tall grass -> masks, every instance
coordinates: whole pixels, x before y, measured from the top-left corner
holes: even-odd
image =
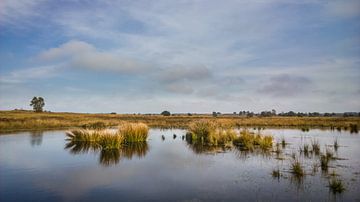
[[[119,132],[124,138],[125,143],[146,142],[148,135],[148,130],[149,130],[147,125],[142,123],[128,123],[126,124],[122,124],[119,129]]]
[[[273,141],[273,137],[268,135],[255,134],[246,129],[238,132],[232,129],[225,129],[219,126],[215,123],[211,121],[203,120],[202,120],[191,123],[189,126],[188,132],[186,135],[186,139],[189,144],[197,144],[211,146],[231,146],[235,145],[245,150],[253,150],[257,147],[262,149],[267,150],[272,148]]]
[[[291,169],[290,167],[291,172],[296,178],[300,178],[304,176],[305,174],[305,173],[301,164],[299,160],[297,159],[295,159],[291,164]]]
[[[335,138],[334,142],[334,146],[333,144],[335,152],[337,152],[337,151],[339,147],[339,143],[337,138]]]
[[[91,114],[69,113],[52,113],[50,112],[36,113],[29,111],[18,111],[0,111],[0,131],[26,129],[58,129],[74,127],[80,127],[84,126],[88,129],[86,125],[93,124],[97,122],[101,122],[108,126],[116,126],[124,122],[141,122],[146,124],[151,127],[174,128],[186,128],[193,122],[202,119],[210,121],[216,121],[217,126],[226,127],[236,127],[240,126],[247,127],[294,127],[298,128],[307,127],[311,128],[315,127],[319,128],[332,127],[337,127],[339,126],[349,128],[353,132],[357,132],[358,125],[360,125],[360,117],[251,117],[251,118],[236,116],[222,116],[214,117],[205,114],[189,116],[185,115],[164,116],[158,115],[143,115],[121,114]]]
[[[319,154],[320,156],[320,145],[318,141],[319,140],[313,139],[311,142],[312,148],[312,152],[313,150],[314,154],[318,156]]]
[[[96,130],[84,129],[80,129],[78,130],[74,130],[66,132],[66,134],[68,138],[67,140],[71,142],[86,142],[91,146],[94,148],[99,147],[100,147],[104,150],[118,148],[120,148],[124,140],[124,137],[117,132],[114,132],[110,130]]]
[[[148,128],[146,124],[140,123],[127,123],[120,126],[119,130],[116,131],[108,129],[77,129],[67,132],[67,140],[71,142],[87,142],[94,147],[98,146],[105,150],[109,149],[120,148],[122,144],[126,144],[140,142],[146,142],[148,134]]]
[[[266,150],[272,148],[273,141],[273,137],[268,135],[264,135],[256,134],[252,133],[247,130],[244,130],[240,132],[240,136],[234,140],[234,144],[243,148],[244,149],[248,150],[252,150],[257,146],[259,146],[261,149]]]

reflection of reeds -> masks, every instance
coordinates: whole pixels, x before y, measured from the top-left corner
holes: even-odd
[[[116,165],[120,160],[120,150],[118,149],[108,149],[106,150],[101,150],[100,152],[99,163],[105,166]]]
[[[131,143],[124,145],[121,149],[122,153],[122,157],[123,156],[129,159],[132,159],[133,156],[137,156],[139,158],[143,158],[147,153],[149,149],[148,144],[145,142],[139,142],[137,143]]]
[[[79,154],[91,152],[100,152],[99,163],[106,166],[114,165],[118,163],[122,157],[129,159],[131,159],[134,155],[140,158],[144,157],[147,153],[149,149],[147,142],[141,142],[122,145],[120,148],[113,148],[103,149],[100,145],[95,142],[85,141],[70,141],[65,145],[65,149],[67,149],[73,154]]]

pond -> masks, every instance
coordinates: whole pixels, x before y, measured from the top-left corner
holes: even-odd
[[[261,131],[262,134],[272,134],[276,142],[280,142],[284,138],[286,143],[280,152],[245,151],[235,148],[212,148],[198,147],[187,143],[186,138],[181,138],[187,131],[175,129],[170,130],[150,129],[148,144],[130,146],[115,152],[105,152],[90,148],[85,145],[68,145],[64,131],[24,132],[13,134],[5,134],[0,136],[0,201],[220,201],[327,201],[331,200],[348,201],[360,201],[360,135],[342,131],[320,130],[316,129],[305,132],[294,129],[266,129]],[[321,148],[321,152],[332,151],[335,157],[330,163],[328,171],[323,171],[319,166],[319,157],[312,153],[306,155],[298,150],[305,144],[310,144],[315,141],[319,141]],[[332,174],[342,180],[346,189],[344,192],[335,194],[329,190],[329,180]],[[301,162],[306,174],[300,178],[294,177],[290,170],[290,165],[293,161],[293,154]],[[278,177],[274,177],[271,172],[278,169],[282,174]],[[340,145],[335,152],[334,143],[336,138]]]

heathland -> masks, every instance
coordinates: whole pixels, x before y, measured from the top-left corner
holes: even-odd
[[[210,114],[192,114],[191,116],[186,114],[166,116],[160,115],[121,114],[101,114],[79,113],[69,113],[43,112],[39,113],[30,111],[15,110],[13,111],[0,111],[0,131],[4,132],[14,130],[63,129],[67,129],[75,127],[84,127],[98,123],[107,126],[116,126],[125,122],[130,122],[135,123],[139,122],[147,124],[149,127],[170,128],[187,128],[190,123],[199,120],[210,120],[215,121],[220,127],[262,127],[275,128],[280,127],[308,129],[309,128],[323,128],[343,130],[351,130],[360,126],[360,117],[287,117],[281,116],[263,117],[259,116],[251,117],[245,117],[234,115],[221,115],[214,117]]]

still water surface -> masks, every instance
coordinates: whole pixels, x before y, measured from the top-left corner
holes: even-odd
[[[278,143],[284,137],[288,143],[279,158],[274,152],[267,153],[259,152],[247,152],[236,149],[222,149],[194,148],[181,138],[187,132],[183,130],[167,130],[151,129],[148,144],[126,148],[118,152],[106,153],[99,151],[94,151],[86,147],[66,148],[65,131],[25,132],[14,134],[0,135],[0,201],[310,201],[360,201],[360,134],[352,134],[348,132],[313,130],[306,132],[290,129],[266,129],[261,133],[273,135]],[[340,146],[334,156],[342,158],[331,162],[329,172],[335,171],[345,183],[346,189],[345,193],[334,195],[329,191],[328,182],[328,174],[313,170],[313,165],[318,163],[318,157],[310,156],[306,157],[299,154],[299,147],[316,139],[320,142],[322,152],[327,148],[333,150],[334,138],[338,138]],[[300,180],[292,177],[289,171],[292,156],[294,152],[303,164],[307,175]],[[279,178],[272,178],[272,170],[279,168],[283,176]],[[160,137],[165,135],[165,141]],[[174,140],[173,134],[178,135]]]

